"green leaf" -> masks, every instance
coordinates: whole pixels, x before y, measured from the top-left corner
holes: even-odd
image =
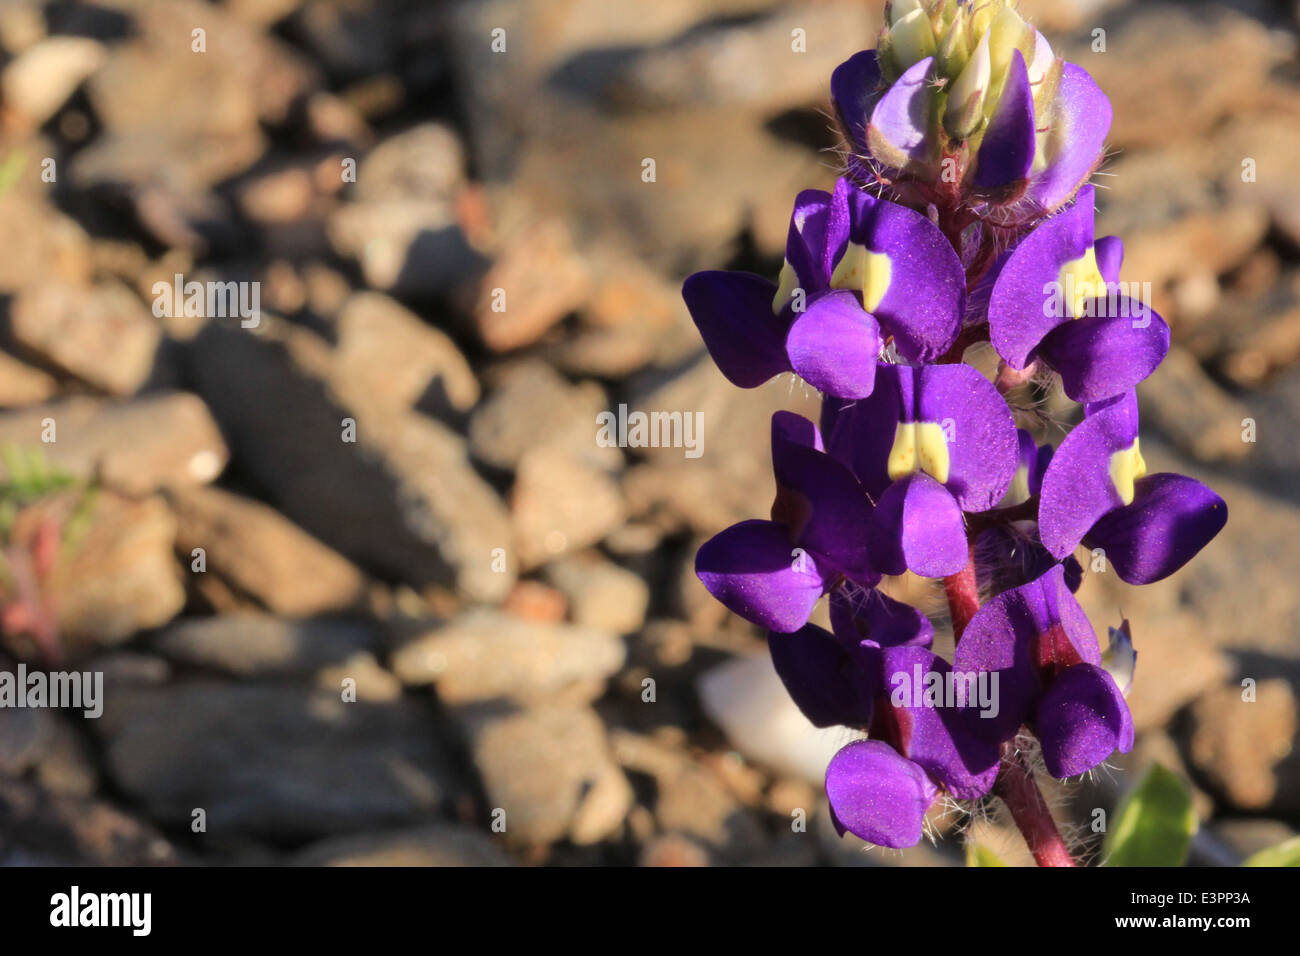
[[[1178,867],[1184,865],[1198,823],[1194,809],[1190,790],[1180,777],[1158,764],[1151,764],[1134,790],[1127,795],[1115,812],[1114,825],[1108,829],[1103,852],[1104,866],[1124,866]]]
[[[966,842],[966,867],[1004,867],[1008,865],[986,846],[972,842]]]
[[[1243,866],[1252,867],[1300,867],[1300,836],[1296,836],[1275,846],[1259,851],[1244,861]]]

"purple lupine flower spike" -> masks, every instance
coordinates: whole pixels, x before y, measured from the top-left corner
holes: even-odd
[[[831,77],[831,94],[847,140],[846,171],[831,193],[807,190],[796,198],[779,281],[710,271],[688,278],[682,294],[711,355],[731,382],[749,388],[791,371],[824,394],[819,425],[785,411],[772,419],[772,458],[777,490],[770,517],[728,527],[700,548],[695,570],[709,591],[733,612],[766,629],[773,664],[795,703],[813,724],[868,735],[841,748],[827,768],[826,790],[835,827],[889,848],[914,845],[936,798],[975,800],[993,791],[1007,804],[1041,866],[1073,863],[1013,739],[1036,734],[1048,773],[1063,778],[1081,774],[1134,745],[1134,725],[1125,699],[1137,659],[1125,622],[1105,656],[1075,595],[1084,574],[1074,549],[1099,547],[1126,583],[1147,583],[1171,575],[1212,539],[1227,521],[1224,500],[1191,477],[1148,473],[1138,445],[1137,386],[1169,351],[1169,328],[1140,298],[1123,295],[1121,240],[1094,236],[1092,175],[1112,119],[1109,102],[1084,71],[1057,58],[1045,38],[1021,19],[1012,0],[893,0],[878,49],[852,56]],[[1084,420],[1054,449],[1020,429],[1005,396],[1041,368],[1057,373],[1066,395],[1084,404]],[[884,576],[908,573],[943,580],[956,648],[951,664],[934,652],[935,626],[919,608],[886,595]],[[994,383],[964,359],[969,346],[987,340],[1002,360]],[[828,594],[831,631],[808,622],[817,603]]]
[[[1209,488],[1189,477],[1166,473],[1149,475],[1140,450],[1136,394],[1131,392],[1086,407],[1086,419],[1070,433],[1055,454],[1043,480],[1038,531],[1044,546],[1059,559],[1083,542],[1088,548],[1101,548],[1121,578],[1130,584],[1146,584],[1165,578],[1183,566],[1223,528],[1227,519],[1226,502]]]

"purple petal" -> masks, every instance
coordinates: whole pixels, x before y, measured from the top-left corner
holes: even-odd
[[[847,227],[842,216],[832,217],[832,211],[836,204],[828,192],[812,189],[800,192],[796,198],[787,238],[786,259],[794,269],[800,286],[808,296],[827,288],[833,259],[845,240]]]
[[[887,728],[900,752],[920,765],[958,799],[977,799],[991,790],[997,771],[999,741],[994,736],[980,737],[972,733],[974,725],[970,715],[978,712],[978,691],[964,683],[957,685],[949,680],[951,669],[948,663],[923,647],[900,647],[882,650],[880,682],[888,701],[889,713],[878,715],[874,728]],[[930,693],[930,681],[937,681],[934,693]]]
[[[881,77],[875,50],[867,50],[855,54],[835,69],[831,78],[831,97],[843,127],[854,150],[860,153],[866,151],[866,125],[880,86]]]
[[[843,464],[815,448],[820,441],[811,422],[804,420],[806,428],[800,428],[793,413],[779,412],[773,417],[772,452],[778,490],[771,517],[789,528],[789,539],[823,563],[847,574],[854,580],[875,582],[878,578],[868,558],[867,543],[872,528],[872,509],[868,498],[857,480]]]
[[[960,259],[945,236],[929,219],[912,209],[874,197],[856,188],[845,194],[849,219],[849,241],[890,257],[890,280],[882,298],[872,311],[884,333],[893,337],[901,355],[913,362],[931,362],[949,350],[960,330],[965,301],[965,275]]]
[[[976,187],[983,190],[1000,189],[1024,181],[1030,172],[1035,154],[1036,131],[1033,92],[1024,58],[1019,50],[1015,50],[1009,65],[1003,93],[995,112],[991,118],[978,153],[974,182]]]
[[[1039,535],[1044,547],[1058,559],[1070,554],[1099,519],[1110,511],[1123,506],[1123,500],[1111,477],[1110,467],[1113,454],[1132,446],[1137,436],[1137,408],[1135,395],[1130,391],[1114,399],[1088,407],[1086,418],[1070,432],[1055,453],[1043,479],[1039,509]]]
[[[1095,190],[1090,186],[1082,190],[1073,206],[1038,226],[1020,243],[1002,268],[992,291],[988,309],[990,340],[1000,356],[1015,369],[1024,369],[1042,340],[1051,330],[1070,321],[1060,305],[1056,290],[1059,286],[1061,269],[1066,263],[1082,258],[1093,243]]]
[[[1112,121],[1112,108],[1108,99],[1084,69],[1068,62],[1063,69],[1057,94],[1045,117],[1049,130],[1044,143],[1044,150],[1051,158],[1046,169],[1036,176],[1026,196],[1047,213],[1053,212],[1071,199],[1092,173],[1102,159],[1102,149]]]
[[[823,432],[828,452],[850,468],[873,499],[878,499],[890,484],[887,462],[896,437],[898,423],[902,420],[899,366],[881,363],[877,368],[875,388],[870,396],[857,402],[844,403],[827,400],[823,407]]]
[[[920,840],[925,814],[937,795],[937,787],[919,765],[901,756],[886,744],[879,741],[864,740],[848,744],[835,755],[827,769],[826,790],[837,829],[842,833],[847,830],[869,843],[892,848],[903,848],[915,845]]]
[[[893,483],[877,503],[871,546],[872,563],[884,574],[901,574],[908,569],[923,577],[938,578],[957,573],[965,566],[968,556],[964,521],[960,506],[944,486],[925,473],[915,473]]]
[[[1117,750],[1126,754],[1133,748],[1134,728],[1129,709],[1117,685],[1105,669],[1091,664],[1081,664],[1062,673],[1047,690],[1038,708],[1035,730],[1040,740],[1047,770],[1054,777],[1062,779],[1084,773],[1100,764]]]
[[[824,293],[810,301],[807,310],[795,318],[786,340],[786,350],[793,370],[815,388],[830,395],[850,399],[865,398],[873,391],[877,363],[882,345],[879,327],[875,318],[864,311],[856,296],[848,290]]]
[[[1084,538],[1089,547],[1101,547],[1121,579],[1131,584],[1148,584],[1165,578],[1177,571],[1217,535],[1227,522],[1227,506],[1222,498],[1200,482],[1182,475],[1163,473],[1145,477],[1135,482],[1133,502],[1101,517]]]
[[[1078,318],[1064,323],[1052,330],[1041,343],[1039,351],[1052,367],[1060,373],[1064,392],[1077,402],[1094,402],[1120,393],[1138,384],[1151,374],[1167,354],[1170,342],[1170,329],[1164,321],[1150,306],[1124,296],[1116,296],[1114,302],[1106,306],[1107,316]],[[1101,307],[1107,300],[1097,299],[1094,304]]]
[[[684,300],[710,354],[726,378],[739,387],[752,388],[762,384],[774,376],[791,370],[785,349],[786,325],[772,312],[772,302],[777,290],[775,285],[760,277],[743,273],[709,271],[696,273],[685,281],[682,292]]]
[[[910,420],[935,423],[942,426],[946,435],[950,469],[946,486],[964,510],[975,512],[991,509],[1002,499],[1015,475],[1019,445],[1013,415],[997,389],[973,367],[961,363],[930,366],[915,370],[915,384],[910,417],[906,401],[906,385],[903,381],[904,414]]]
[[[935,144],[926,139],[934,89],[929,77],[934,57],[926,57],[909,68],[892,84],[875,105],[867,129],[867,140],[870,152],[878,160],[891,167],[900,168],[910,160],[923,160],[928,158]]]
[[[872,674],[851,657],[837,639],[822,628],[809,624],[793,634],[769,633],[768,642],[774,666],[791,697],[810,722],[819,727],[846,726],[866,730],[870,725],[877,688]]]
[[[772,521],[748,520],[724,530],[701,546],[696,556],[695,569],[697,575],[712,595],[736,614],[764,628],[784,633],[795,632],[804,625],[817,601],[825,590],[827,582],[813,555],[795,553],[786,526]]]
[[[1106,283],[1113,284],[1119,283],[1124,253],[1123,241],[1117,236],[1106,236],[1096,240],[1094,246],[1095,255],[1099,271]]]
[[[894,599],[874,588],[856,589],[841,588],[832,592],[829,606],[831,625],[836,638],[847,647],[856,647],[864,643],[877,647],[914,646],[929,647],[933,641],[934,631],[931,621],[917,608]]]

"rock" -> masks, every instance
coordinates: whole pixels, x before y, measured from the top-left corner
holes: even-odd
[[[32,164],[16,187],[0,194],[0,292],[12,294],[23,288],[44,284],[82,285],[90,281],[91,241],[79,224],[55,209],[43,194],[29,195],[17,187],[27,180],[39,184],[38,164]]]
[[[472,760],[481,777],[490,807],[505,812],[505,840],[519,847],[545,845],[567,837],[581,846],[607,839],[621,824],[632,802],[631,786],[611,757],[603,724],[590,709],[544,704],[531,709],[510,711],[490,708],[463,713]]]
[[[198,337],[192,372],[247,472],[265,489],[272,503],[304,529],[369,570],[420,587],[436,583],[452,584],[472,600],[495,601],[507,594],[514,580],[513,561],[507,570],[494,570],[496,549],[508,549],[511,536],[502,502],[470,465],[463,440],[444,426],[413,412],[397,411],[378,403],[337,372],[334,355],[322,339],[303,329],[282,325],[266,317],[257,335],[208,325]]]
[[[613,109],[675,109],[694,106],[727,106],[770,113],[810,104],[823,105],[827,99],[828,77],[839,64],[862,49],[874,47],[881,25],[880,9],[839,0],[813,6],[772,12],[766,16],[701,24],[665,44],[611,56],[603,49],[575,58],[557,72],[556,81],[565,88],[588,96]]]
[[[541,446],[528,451],[520,462],[510,499],[516,546],[522,568],[533,568],[561,554],[593,545],[624,521],[625,505],[617,484],[606,472],[576,459],[553,447]]]
[[[9,866],[22,865],[143,866],[174,865],[179,862],[177,851],[147,822],[128,815],[103,802],[50,793],[29,783],[0,779],[0,862]]]
[[[1214,821],[1213,828],[1215,834],[1231,847],[1242,859],[1264,850],[1276,846],[1296,836],[1296,831],[1283,821],[1263,819],[1237,818]]]
[[[1255,20],[1218,3],[1193,6],[1163,2],[1122,8],[1098,25],[1106,29],[1106,52],[1092,52],[1092,35],[1058,47],[1057,53],[1087,69],[1110,99],[1115,113],[1109,142],[1122,149],[1155,145],[1182,138],[1192,140],[1209,131],[1221,118],[1247,111],[1260,100],[1270,70],[1289,56],[1291,44]],[[1206,70],[1206,63],[1216,64],[1216,70]]]
[[[0,93],[7,108],[16,111],[26,129],[34,129],[42,125],[54,115],[81,83],[101,66],[107,56],[104,47],[94,39],[72,36],[57,36],[44,39],[27,49],[0,72]]]
[[[426,298],[448,294],[468,278],[479,275],[486,269],[486,261],[469,243],[456,222],[453,211],[440,201],[391,199],[356,203],[345,203],[330,217],[327,230],[330,244],[339,256],[357,261],[368,285],[372,288],[407,298]]]
[[[491,609],[474,610],[402,646],[392,657],[392,669],[405,684],[435,684],[440,700],[453,705],[508,698],[520,701],[589,700],[601,695],[605,679],[620,669],[626,656],[622,642],[611,633],[578,626],[525,621]]]
[[[55,718],[46,710],[26,708],[20,709],[0,708],[0,775],[15,777],[20,776],[44,757],[51,745],[54,734]]]
[[[560,218],[545,218],[518,226],[503,226],[500,231],[508,238],[493,264],[482,279],[474,316],[479,335],[490,349],[501,352],[520,348],[536,342],[552,326],[583,304],[590,290],[590,277],[585,261],[575,250],[569,229]]]
[[[353,654],[339,663],[326,666],[317,672],[314,678],[314,686],[336,693],[352,692],[357,700],[370,703],[384,703],[396,701],[402,697],[403,687],[397,677],[381,666],[373,654],[363,651]]]
[[[446,414],[464,414],[479,401],[479,386],[470,365],[450,337],[420,320],[418,316],[382,294],[362,291],[347,298],[336,321],[338,374],[351,379],[355,386],[396,407],[413,408],[419,403]]]
[[[1260,296],[1233,303],[1222,311],[1220,321],[1227,329],[1220,331],[1223,354],[1218,363],[1220,369],[1232,381],[1245,388],[1258,388],[1270,377],[1294,364],[1300,357],[1300,273],[1294,272],[1279,278],[1275,286]]]
[[[57,719],[51,722],[51,733],[44,752],[35,766],[35,780],[48,792],[70,797],[91,798],[100,790],[100,780],[96,765],[96,755],[92,754],[85,739],[67,720]]]
[[[1218,167],[1223,188],[1234,201],[1262,205],[1267,209],[1274,224],[1292,243],[1300,243],[1300,196],[1288,171],[1292,168],[1300,146],[1297,125],[1300,115],[1293,105],[1295,90],[1290,87],[1278,90],[1278,102],[1269,109],[1253,115],[1238,115],[1216,136]]]
[[[504,373],[486,401],[474,411],[469,427],[470,449],[476,459],[497,468],[513,471],[528,450],[541,446],[552,446],[582,457],[593,464],[615,469],[622,461],[622,454],[615,448],[603,448],[597,445],[598,415],[609,406],[603,389],[594,383],[570,385],[547,364],[537,360],[528,360],[512,366]]]
[[[824,781],[826,768],[834,754],[852,738],[843,730],[817,730],[790,699],[766,652],[749,657],[741,657],[715,667],[698,677],[697,688],[704,711],[724,732],[732,745],[749,759],[762,763],[783,774],[818,784]]]
[[[56,562],[44,586],[54,609],[62,649],[74,658],[94,647],[122,643],[138,631],[164,625],[184,607],[185,593],[174,556],[175,521],[164,502],[156,497],[132,500],[106,490],[86,498],[80,506],[65,495],[48,497],[26,510],[21,520],[39,520],[42,514],[57,522],[76,522],[65,557]],[[74,515],[77,506],[86,509],[80,517]]]
[[[192,564],[194,550],[203,548],[206,570],[243,595],[248,595],[277,615],[308,616],[346,609],[360,602],[365,580],[355,566],[267,506],[217,489],[194,487],[172,489],[167,497],[177,518],[177,550],[187,564]]]
[[[190,485],[210,482],[221,473],[229,455],[220,433],[202,401],[189,393],[162,393],[123,402],[109,402],[80,397],[0,415],[0,443],[39,447],[48,462],[82,480],[98,477],[103,483],[131,495],[146,494],[166,485]],[[47,418],[54,422],[56,441],[42,443]]]
[[[108,59],[87,84],[87,92],[104,132],[72,161],[72,181],[80,186],[107,183],[141,186],[152,182],[176,197],[200,193],[248,168],[265,149],[260,123],[283,123],[291,104],[313,88],[316,78],[288,47],[222,12],[195,0],[148,0],[138,6],[131,37],[113,48]],[[191,32],[197,23],[204,26],[205,51],[201,56],[191,50]]]
[[[1293,794],[1298,760],[1291,755],[1297,728],[1297,701],[1291,686],[1281,678],[1259,681],[1255,701],[1243,701],[1243,689],[1238,686],[1223,687],[1202,697],[1193,707],[1190,747],[1191,759],[1202,773],[1238,808],[1249,810],[1283,809],[1292,812],[1299,806]]]
[[[707,849],[691,838],[682,834],[670,833],[654,837],[643,845],[638,863],[642,867],[706,867],[712,864],[711,857]]]
[[[226,839],[242,833],[284,840],[399,823],[408,824],[437,810],[449,796],[444,760],[425,710],[406,701],[384,705],[342,702],[339,695],[290,686],[188,682],[156,688],[122,690],[112,696],[95,728],[104,739],[107,770],[118,788],[153,818],[167,825],[188,825],[194,808],[205,809],[209,837]]]
[[[487,835],[465,827],[438,825],[420,828],[359,834],[324,840],[310,846],[293,857],[289,865],[302,866],[420,867],[511,866],[512,862]]]
[[[116,395],[131,395],[145,383],[152,371],[161,336],[161,326],[127,287],[112,282],[85,288],[43,283],[20,290],[11,307],[11,327],[16,342],[64,371],[101,390]]]
[[[307,674],[327,666],[345,662],[358,652],[374,647],[376,637],[371,628],[363,623],[340,619],[321,619],[287,620],[266,615],[234,614],[183,620],[172,624],[155,639],[153,646],[163,656],[177,663],[204,668],[241,678],[280,677]]]
[[[545,569],[546,578],[559,589],[568,601],[573,621],[578,625],[619,634],[628,634],[638,631],[644,623],[650,596],[649,588],[641,577],[594,554],[572,556],[550,564]]]
[[[385,139],[364,159],[359,168],[355,194],[358,201],[413,200],[451,201],[465,184],[465,156],[459,137],[450,127],[439,123],[423,123]]]
[[[1175,346],[1170,351],[1155,373],[1141,385],[1140,396],[1144,417],[1158,428],[1183,451],[1204,462],[1240,460],[1249,454],[1250,446],[1241,440],[1241,421],[1249,415],[1249,410],[1217,385],[1190,354]]]
[[[17,408],[41,403],[50,399],[57,390],[57,382],[53,377],[20,361],[4,352],[0,352],[0,408]]]
[[[515,586],[502,604],[502,609],[508,614],[525,620],[549,623],[557,623],[566,620],[568,607],[566,599],[560,591],[541,582],[532,580],[520,580]]]

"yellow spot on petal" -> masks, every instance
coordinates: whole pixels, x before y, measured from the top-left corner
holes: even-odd
[[[1131,447],[1114,453],[1111,457],[1109,465],[1109,475],[1124,505],[1132,504],[1135,493],[1135,481],[1147,475],[1147,466],[1140,452],[1139,440],[1135,439]]]
[[[799,285],[799,279],[793,266],[789,261],[785,260],[779,276],[778,289],[773,301],[772,308],[774,314],[779,314],[792,297]]]
[[[861,291],[863,298],[863,306],[866,311],[873,312],[880,306],[889,288],[892,278],[892,262],[887,254],[872,252],[862,245],[850,242],[842,258],[836,267],[831,279],[831,288]]]
[[[1063,301],[1070,317],[1077,318],[1084,315],[1088,304],[1093,299],[1107,296],[1106,283],[1099,270],[1095,253],[1095,247],[1090,246],[1082,257],[1068,262],[1061,268],[1058,281],[1063,292]]]
[[[889,479],[896,480],[919,471],[927,473],[941,483],[947,483],[950,469],[950,459],[946,435],[939,424],[926,422],[901,422],[898,427],[887,465]]]

